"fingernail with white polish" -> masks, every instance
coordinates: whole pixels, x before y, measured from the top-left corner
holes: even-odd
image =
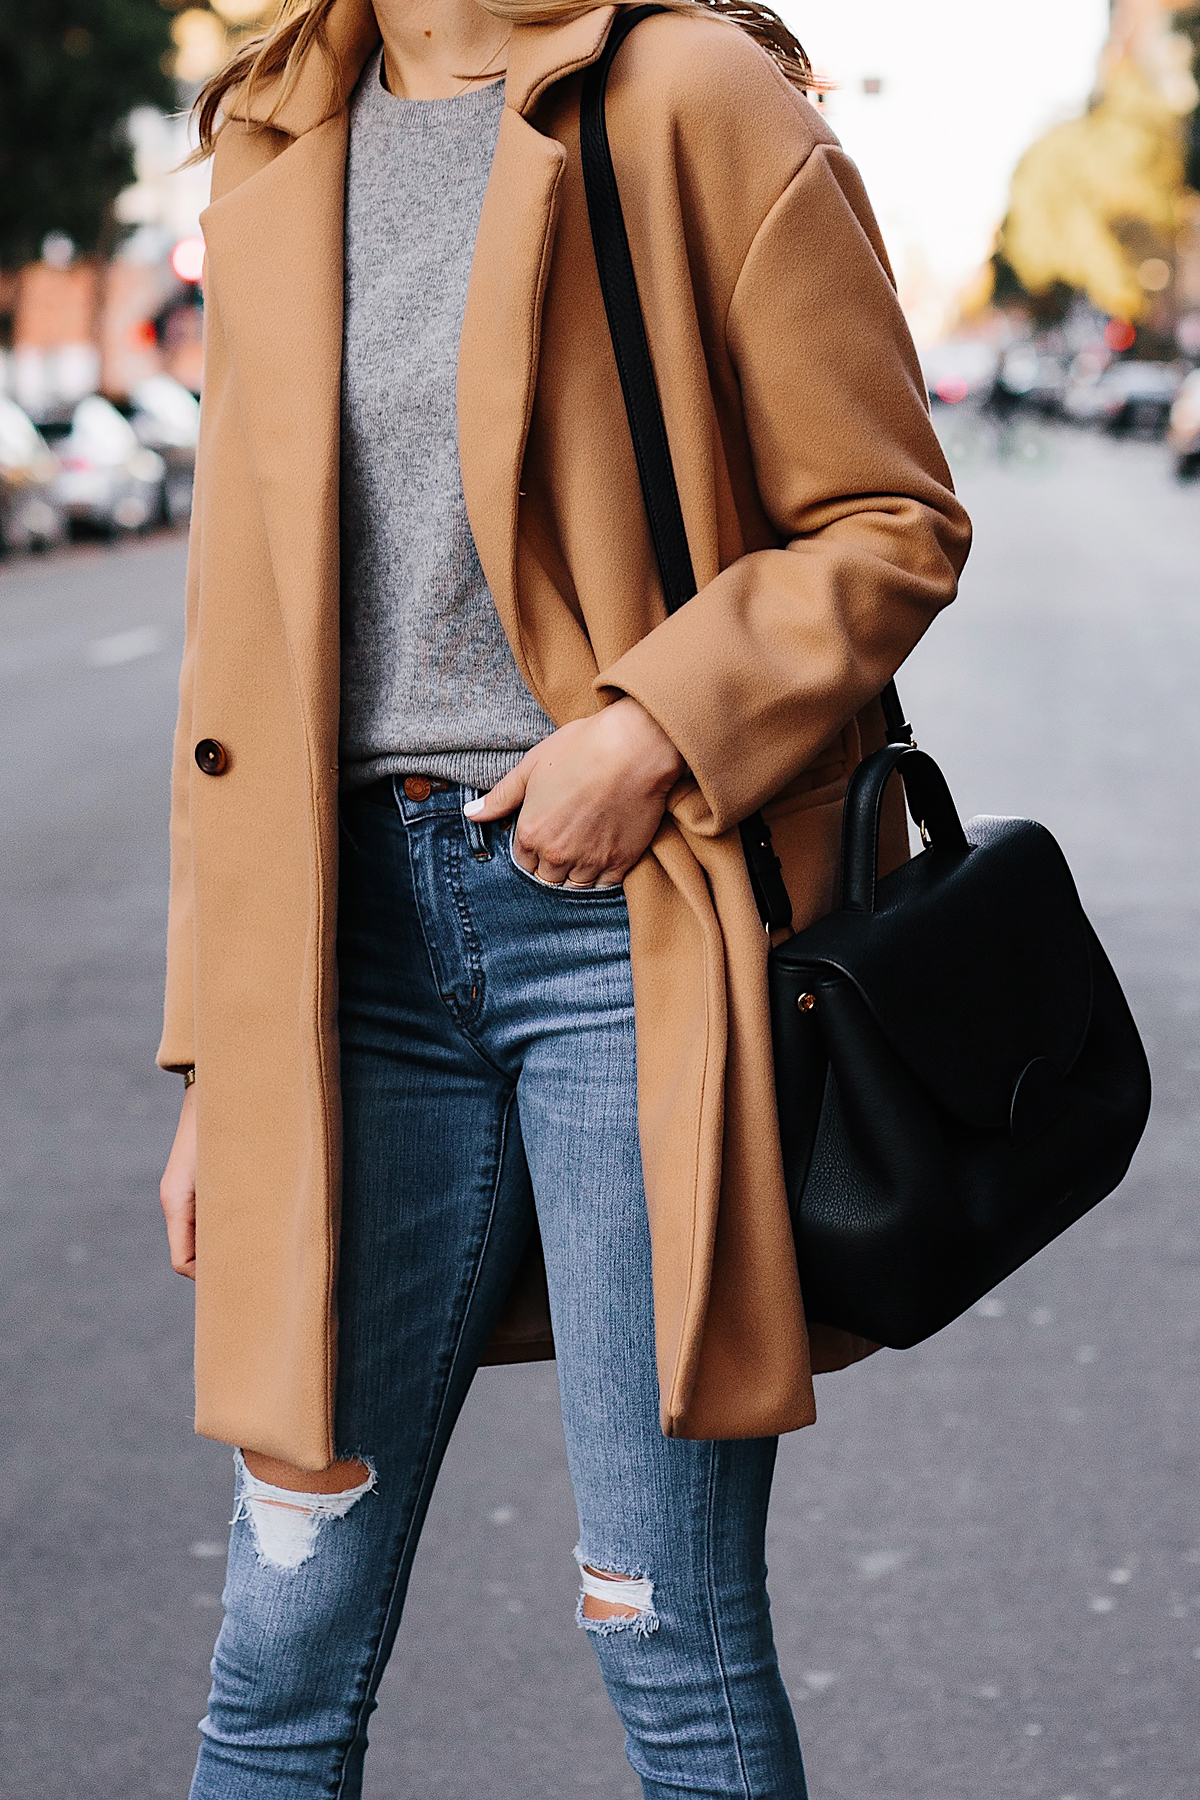
[[[483,810],[485,803],[484,798],[477,798],[464,804],[463,809],[464,814],[469,817],[474,817]]]

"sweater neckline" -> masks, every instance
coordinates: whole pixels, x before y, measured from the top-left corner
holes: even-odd
[[[387,110],[390,125],[400,130],[421,131],[466,125],[501,112],[504,102],[505,83],[503,76],[481,88],[469,89],[460,94],[440,99],[413,99],[394,95],[383,83],[383,48],[380,44],[364,72],[364,98],[369,95],[374,104]]]

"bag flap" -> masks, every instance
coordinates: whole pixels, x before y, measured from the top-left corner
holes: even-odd
[[[1092,971],[1087,924],[1069,868],[1052,834],[1032,821],[979,817],[966,826],[969,853],[927,850],[879,882],[875,913],[834,912],[771,953],[790,969],[811,971],[815,986],[834,972],[853,979],[894,1052],[928,1091],[965,1124],[1001,1129],[1013,1121],[1016,1086],[1033,1063],[1038,1086],[1066,1076],[1082,1050],[1092,1015]]]

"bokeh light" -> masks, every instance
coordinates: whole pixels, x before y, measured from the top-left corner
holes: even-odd
[[[172,251],[170,259],[172,269],[179,279],[188,282],[198,282],[202,279],[205,249],[204,240],[200,237],[187,237],[179,241]]]
[[[222,65],[227,53],[226,32],[221,20],[212,12],[193,7],[180,14],[172,23],[171,36],[175,45],[174,72],[177,79],[186,84],[195,84],[204,81]]]
[[[264,20],[266,15],[278,9],[267,0],[211,0],[213,10],[230,25],[241,26],[256,24]]]

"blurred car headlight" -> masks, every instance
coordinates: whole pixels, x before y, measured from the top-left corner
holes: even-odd
[[[122,496],[112,508],[112,517],[115,524],[125,530],[138,530],[149,522],[153,509],[147,498],[142,494],[133,493]]]
[[[165,477],[166,466],[162,457],[155,451],[142,447],[131,456],[127,465],[130,475],[137,480],[148,483],[157,483]]]
[[[67,506],[103,504],[112,492],[113,478],[110,472],[91,469],[63,469],[56,483],[56,492],[60,501]]]
[[[53,508],[45,500],[38,498],[31,498],[24,509],[24,523],[27,529],[36,536],[49,538],[55,535],[58,525],[58,518]]]

